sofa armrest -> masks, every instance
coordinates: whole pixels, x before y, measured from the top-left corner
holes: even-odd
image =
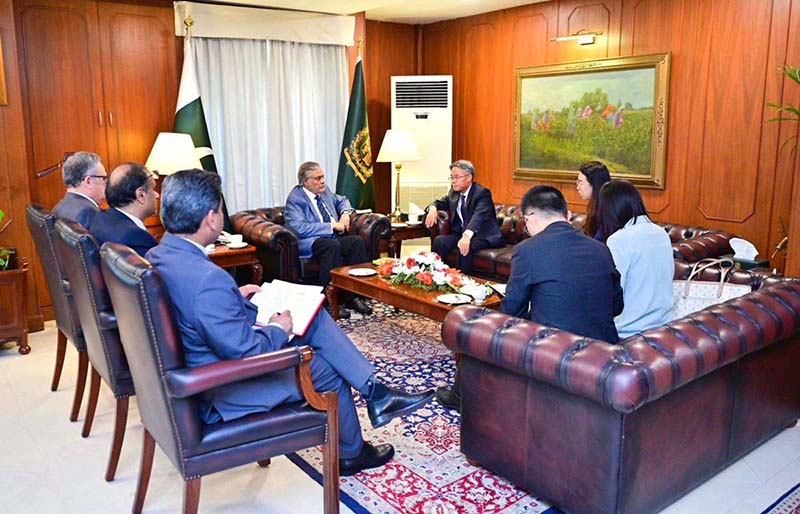
[[[451,232],[450,227],[450,213],[447,211],[437,211],[437,222],[430,228],[431,240],[433,240],[437,235],[444,234],[448,234]]]
[[[380,257],[380,245],[383,234],[389,231],[391,224],[389,219],[385,214],[371,213],[365,214],[354,214],[351,219],[350,232],[351,235],[358,235],[364,239],[367,253],[370,259],[376,259]]]
[[[292,347],[254,356],[217,362],[212,364],[191,368],[186,368],[165,372],[165,383],[168,393],[175,398],[184,398],[196,395],[214,388],[297,366],[303,361],[303,353],[310,351],[310,347]]]
[[[648,399],[647,378],[642,366],[630,361],[623,347],[584,337],[476,306],[465,306],[454,309],[447,315],[442,328],[442,338],[445,345],[452,350],[523,376],[544,382],[592,400],[623,413],[632,412]]]

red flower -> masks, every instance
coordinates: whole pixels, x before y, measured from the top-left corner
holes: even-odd
[[[415,278],[424,284],[430,286],[433,282],[432,278],[432,274],[429,272],[420,272],[415,275]]]
[[[411,268],[414,266],[415,262],[413,258],[409,257],[406,261],[406,267],[410,269]]]
[[[392,262],[388,262],[384,263],[378,267],[377,271],[380,276],[387,276],[392,274],[392,270],[395,264],[392,260]]]
[[[453,274],[450,283],[455,287],[461,287],[463,284],[461,278],[461,276],[457,274]]]

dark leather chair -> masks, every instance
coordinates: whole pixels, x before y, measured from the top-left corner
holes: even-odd
[[[230,217],[234,231],[243,235],[245,241],[256,247],[259,260],[263,266],[265,280],[279,279],[290,282],[314,284],[318,283],[319,271],[319,263],[315,258],[299,258],[298,238],[292,231],[285,227],[284,206],[241,211]],[[390,230],[390,221],[384,214],[370,213],[368,214],[353,214],[348,235],[359,235],[364,239],[367,253],[370,259],[380,258],[380,247],[382,235]]]
[[[51,387],[52,392],[57,390],[61,375],[65,357],[67,338],[73,344],[79,353],[77,382],[69,421],[77,420],[85,387],[88,365],[88,358],[86,352],[86,343],[74,303],[69,283],[55,247],[54,226],[57,217],[37,204],[29,204],[26,209],[26,218],[43,270],[53,304],[58,332],[56,362]]]
[[[110,455],[104,479],[109,482],[114,479],[124,438],[128,413],[129,397],[135,394],[132,379],[121,343],[112,304],[101,273],[99,248],[95,239],[79,223],[66,219],[60,219],[55,222],[56,248],[69,281],[86,343],[87,352],[91,368],[89,396],[82,436],[89,437],[97,405],[101,379],[107,384],[116,399],[116,415]]]
[[[324,512],[338,513],[339,501],[338,466],[338,402],[334,392],[317,393],[313,388],[309,365],[313,351],[308,347],[293,347],[255,356],[191,368],[185,366],[182,341],[172,303],[163,281],[149,263],[127,247],[106,242],[101,249],[101,268],[115,311],[122,344],[127,356],[136,390],[144,431],[141,466],[133,512],[141,513],[148,485],[156,442],[185,479],[183,513],[195,513],[198,507],[201,476],[252,462],[267,465],[270,457],[317,445],[323,444]],[[307,402],[287,403],[267,412],[250,415],[235,420],[207,425],[200,418],[200,396],[217,387],[249,379],[295,367],[300,389]]]

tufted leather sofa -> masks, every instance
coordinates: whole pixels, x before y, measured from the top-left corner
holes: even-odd
[[[657,512],[795,422],[800,414],[800,281],[736,270],[730,281],[752,285],[753,292],[612,344],[586,338],[474,306],[458,307],[446,317],[442,330],[443,341],[451,350],[461,353],[462,399],[461,449],[468,459],[514,482],[518,486],[572,514],[637,514]],[[675,265],[678,277],[689,271],[684,262]],[[716,274],[706,273],[701,279],[715,278]]]
[[[257,248],[257,254],[263,268],[265,280],[279,279],[296,283],[317,283],[319,271],[319,263],[313,258],[300,259],[299,255],[297,235],[284,226],[284,206],[241,211],[230,217],[235,232],[243,234],[245,241]],[[380,257],[380,247],[381,235],[390,229],[390,221],[386,215],[371,213],[369,214],[356,214],[351,217],[350,235],[356,234],[362,237],[366,244],[367,253],[372,260]]]
[[[505,283],[510,275],[511,259],[514,245],[528,237],[525,230],[525,222],[518,205],[494,204],[502,233],[507,245],[502,248],[481,250],[475,256],[471,273],[484,278]],[[716,257],[734,252],[728,243],[734,235],[712,229],[668,223],[657,223],[666,230],[672,242],[674,258],[689,262],[696,262],[705,258]],[[440,211],[438,224],[432,228],[432,236],[449,233],[449,213]],[[575,214],[569,221],[577,228],[582,227],[585,220],[585,214]],[[445,260],[452,266],[456,265],[456,255],[454,250]]]

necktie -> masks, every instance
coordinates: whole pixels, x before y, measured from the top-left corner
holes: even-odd
[[[466,202],[466,196],[461,193],[459,203],[459,209],[460,213],[463,223],[463,228],[466,229],[469,222],[470,217],[467,209]]]
[[[323,222],[327,223],[331,223],[331,218],[320,196],[316,194],[315,198],[317,206],[322,217]]]

